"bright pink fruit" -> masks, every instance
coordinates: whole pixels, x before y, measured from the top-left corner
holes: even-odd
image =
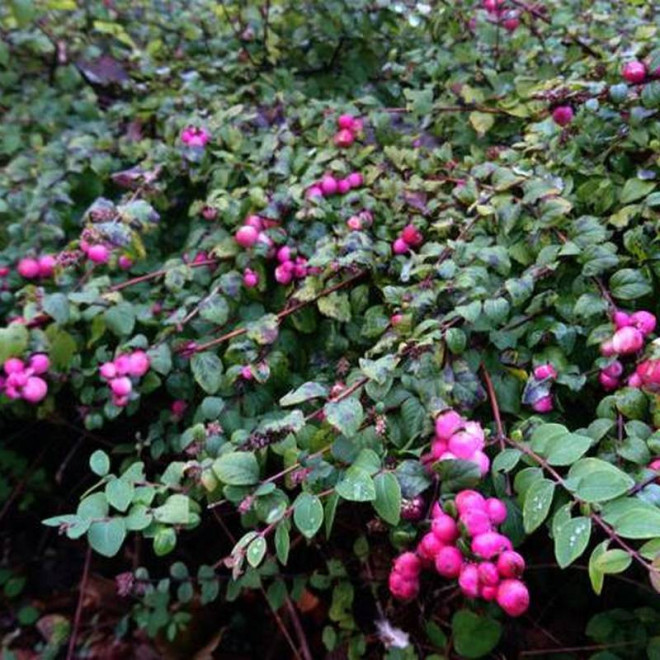
[[[464,564],[461,569],[458,581],[460,587],[465,596],[472,598],[478,597],[479,593],[479,580],[477,567],[473,564]]]
[[[637,388],[642,387],[643,383],[642,379],[638,374],[634,373],[628,379],[626,383],[628,387]]]
[[[452,435],[465,426],[465,421],[456,411],[450,410],[440,414],[436,419],[435,426],[436,437],[441,440],[448,441],[452,436]]]
[[[17,358],[10,358],[5,361],[3,366],[4,372],[8,375],[15,373],[22,373],[25,369],[25,365],[23,361]]]
[[[259,279],[258,274],[254,271],[248,268],[246,268],[243,275],[243,281],[244,285],[248,288],[252,288],[258,285]]]
[[[415,597],[419,590],[419,583],[417,579],[410,580],[405,578],[397,572],[391,572],[389,576],[388,584],[390,592],[395,598],[403,600],[409,600]]]
[[[431,510],[431,518],[434,519],[441,516],[446,515],[439,501],[437,501],[433,503]]]
[[[351,130],[345,129],[341,129],[335,134],[334,139],[334,143],[337,147],[344,148],[349,147],[354,142],[355,138],[354,134]]]
[[[125,270],[129,270],[133,265],[133,260],[126,255],[120,255],[118,259],[118,265],[120,269]]]
[[[440,460],[448,451],[448,447],[447,442],[442,440],[434,439],[431,444],[431,455],[434,460]]]
[[[400,324],[403,319],[403,315],[399,313],[394,313],[390,318],[390,322],[393,327],[395,327]]]
[[[537,412],[542,414],[547,413],[553,410],[554,406],[552,395],[546,395],[532,404],[532,408]]]
[[[117,376],[123,376],[129,373],[130,369],[130,357],[126,354],[122,354],[113,360],[115,367]]]
[[[488,586],[494,586],[498,584],[500,580],[500,574],[495,564],[491,562],[481,562],[478,566],[478,572],[480,584]]]
[[[612,346],[616,354],[624,355],[634,353],[638,351],[643,347],[644,341],[644,336],[641,331],[636,328],[628,326],[616,331],[612,338]]]
[[[291,248],[288,246],[283,246],[278,249],[276,257],[280,263],[292,260],[291,259]]]
[[[26,279],[33,279],[39,276],[40,271],[39,262],[33,258],[26,257],[21,259],[18,263],[17,270],[22,277]]]
[[[39,276],[43,278],[47,278],[52,276],[57,262],[54,256],[50,255],[44,255],[38,258],[39,270]]]
[[[50,362],[49,358],[46,354],[42,353],[36,353],[31,356],[29,362],[29,366],[32,370],[34,374],[42,374],[47,372],[50,366]]]
[[[420,246],[423,242],[423,236],[419,230],[414,225],[410,224],[403,228],[401,233],[401,237],[405,242],[407,244],[412,247],[416,247]]]
[[[441,542],[448,544],[452,543],[459,537],[459,532],[457,524],[451,516],[450,516],[443,513],[433,518],[431,525],[431,531]]]
[[[473,537],[492,531],[493,526],[487,512],[483,509],[474,508],[464,511],[460,514],[460,521],[464,526],[468,534]]]
[[[468,461],[476,451],[481,450],[484,446],[485,439],[482,427],[477,422],[466,422],[463,430],[455,433],[449,438],[448,449],[458,457]]]
[[[505,503],[501,500],[497,498],[488,498],[486,501],[486,511],[491,522],[495,525],[500,525],[507,519],[507,509]]]
[[[237,243],[242,247],[247,249],[253,246],[258,241],[259,232],[255,227],[245,225],[237,230],[234,237]]]
[[[110,381],[110,388],[115,395],[119,397],[127,396],[132,390],[132,384],[129,378],[124,376],[115,378]]]
[[[600,349],[601,354],[605,357],[611,357],[616,355],[613,344],[611,339],[605,341],[601,344]]]
[[[91,261],[98,264],[104,264],[109,261],[110,253],[109,249],[105,245],[101,244],[95,244],[97,245],[90,246],[87,252],[87,255],[90,260]]]
[[[325,196],[330,196],[336,194],[338,190],[338,182],[336,178],[330,175],[325,175],[321,180],[319,186]]]
[[[644,63],[639,61],[633,61],[625,64],[622,70],[623,77],[628,83],[637,84],[642,82],[645,80],[647,72]]]
[[[477,509],[484,511],[486,510],[486,500],[481,494],[476,491],[467,489],[458,493],[455,498],[455,504],[459,514],[472,510]]]
[[[630,325],[630,315],[624,311],[618,310],[613,313],[613,321],[615,325],[616,329],[620,329],[629,325]]]
[[[509,615],[515,617],[522,615],[528,609],[530,600],[529,592],[525,584],[519,580],[515,579],[509,579],[502,582],[499,586],[497,594],[497,601],[501,608]]]
[[[655,329],[657,321],[655,315],[647,311],[639,311],[632,314],[630,318],[630,325],[638,329],[643,335],[647,335],[653,332]]]
[[[253,214],[248,216],[247,216],[244,222],[244,226],[248,226],[253,228],[257,230],[257,232],[264,230],[264,223],[262,218],[257,215]]]
[[[313,185],[307,189],[305,195],[307,199],[316,199],[323,198],[323,192],[319,186]]]
[[[506,550],[500,554],[497,560],[497,568],[501,577],[506,578],[516,578],[521,576],[525,568],[525,560],[520,554],[512,550]]]
[[[551,363],[545,363],[534,368],[534,377],[539,380],[552,379],[556,379],[557,375],[557,371]]]
[[[118,396],[114,394],[112,396],[112,402],[115,406],[120,407],[125,407],[129,402],[129,397],[127,396]]]
[[[393,246],[392,246],[394,254],[399,255],[407,253],[409,250],[409,246],[402,238],[398,238],[393,242]]]
[[[454,546],[445,546],[439,550],[435,558],[435,567],[437,572],[442,576],[448,578],[456,578],[461,574],[461,570],[463,566],[463,556],[460,550]]]
[[[150,359],[146,352],[140,350],[136,350],[129,355],[129,375],[136,377],[141,377],[146,374],[150,367]]]
[[[350,217],[347,221],[347,227],[353,231],[358,231],[362,229],[362,220],[357,216],[355,215]]]
[[[351,188],[358,188],[362,186],[364,181],[362,174],[358,172],[354,172],[348,175],[347,180]]]
[[[648,468],[655,471],[660,471],[660,457],[654,459],[649,463]]]
[[[496,599],[498,588],[497,586],[492,586],[484,585],[481,586],[479,596],[484,600],[488,602],[492,602]]]
[[[434,561],[437,554],[444,545],[433,533],[429,532],[423,536],[418,545],[417,550],[418,555],[423,559],[429,561]]]
[[[114,379],[117,375],[117,369],[114,362],[106,362],[100,366],[99,370],[101,377],[107,380]]]
[[[485,559],[491,559],[500,553],[506,550],[512,550],[512,544],[508,538],[496,532],[486,532],[474,537],[471,544],[471,548],[473,553],[478,556]]]
[[[609,375],[604,371],[599,372],[599,381],[603,388],[609,391],[613,390],[618,388],[619,384],[619,380],[615,377]]]
[[[343,195],[349,192],[351,188],[350,181],[346,178],[344,178],[337,181],[337,192]]]
[[[283,285],[289,284],[293,279],[295,266],[293,262],[288,261],[281,264],[275,270],[275,278],[277,282]]]
[[[612,378],[618,378],[622,375],[623,371],[623,367],[622,363],[616,360],[602,370],[602,373],[606,374]]]
[[[572,108],[567,105],[555,107],[552,113],[552,117],[555,123],[560,126],[563,127],[571,123],[574,117],[574,112]]]
[[[28,377],[26,384],[23,387],[21,394],[23,399],[31,403],[37,403],[46,397],[48,386],[44,380],[36,376]]]
[[[351,131],[354,127],[355,119],[352,115],[348,114],[343,114],[338,117],[337,122],[339,129],[343,129]]]
[[[506,18],[502,21],[503,28],[510,32],[514,32],[518,28],[520,24],[520,19],[516,16],[510,16]]]
[[[422,566],[420,560],[414,552],[406,552],[395,558],[393,565],[394,566],[393,570],[408,579],[412,579],[417,578],[421,571]]]

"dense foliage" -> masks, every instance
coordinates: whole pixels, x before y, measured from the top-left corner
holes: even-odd
[[[485,0],[480,2],[229,0],[9,0],[0,10],[0,307],[2,536],[3,657],[97,657],[154,648],[160,657],[264,656],[267,648],[283,657],[516,657],[545,650],[562,657],[635,658],[660,655],[660,616],[654,591],[660,588],[660,485],[655,484],[660,452],[660,348],[655,339],[660,271],[660,48],[660,16],[651,2]]]

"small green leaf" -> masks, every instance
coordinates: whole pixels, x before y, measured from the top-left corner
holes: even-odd
[[[116,509],[124,513],[127,510],[132,500],[134,493],[134,487],[133,483],[124,479],[113,479],[106,484],[105,492],[108,503]]]
[[[595,565],[598,570],[605,574],[614,574],[623,572],[629,567],[632,562],[632,558],[629,553],[621,549],[613,549],[605,552],[598,557],[595,561]]]
[[[526,534],[530,534],[540,526],[544,522],[548,515],[552,503],[555,487],[555,483],[547,479],[539,478],[533,482],[526,492],[523,507],[523,523]]]
[[[375,510],[382,519],[392,525],[398,525],[400,520],[401,504],[401,487],[396,477],[390,472],[383,472],[375,476],[374,481],[376,496],[373,505]]]
[[[188,524],[190,521],[190,500],[188,496],[178,493],[169,496],[164,504],[158,507],[153,510],[154,520],[161,523],[173,525],[182,524]]]
[[[288,523],[282,521],[276,528],[274,541],[277,558],[282,565],[286,565],[288,560],[290,545],[290,536]]]
[[[89,464],[92,471],[100,477],[106,476],[108,474],[110,467],[110,461],[108,456],[103,450],[95,450],[90,457]]]
[[[267,345],[274,343],[278,337],[279,327],[279,322],[278,317],[274,314],[268,314],[261,317],[258,321],[252,322],[247,325],[247,336],[258,344]]]
[[[265,537],[259,536],[253,540],[248,547],[246,553],[248,563],[255,568],[261,563],[265,555],[267,548],[267,543]]]
[[[592,587],[597,596],[601,594],[604,582],[604,573],[598,568],[597,561],[606,551],[610,540],[605,540],[594,548],[589,559],[588,571]]]
[[[259,481],[259,466],[256,458],[254,454],[247,452],[231,452],[221,455],[213,464],[213,470],[218,478],[226,484],[234,486],[247,486],[255,484]]]
[[[502,630],[500,624],[495,620],[487,616],[481,616],[468,610],[460,610],[453,615],[451,624],[455,651],[462,657],[469,658],[480,658],[491,652],[497,645],[500,639]]]
[[[294,503],[293,516],[294,523],[301,533],[307,538],[312,538],[318,531],[323,523],[324,515],[323,507],[320,500],[317,496],[307,492],[303,492],[299,494]]]
[[[583,554],[587,547],[591,533],[591,519],[586,517],[576,517],[558,526],[555,537],[555,554],[558,563],[561,568],[565,568]]]
[[[341,433],[349,438],[355,435],[361,426],[364,416],[363,407],[357,398],[353,397],[336,402],[329,402],[324,407],[324,411],[327,421]]]
[[[115,517],[105,521],[96,522],[92,523],[87,534],[88,541],[93,550],[106,557],[113,557],[118,553],[126,536],[126,528],[124,519]]]
[[[356,466],[350,466],[337,484],[336,491],[345,500],[362,502],[367,501],[372,501],[376,499],[376,491],[373,479],[366,470]]]
[[[192,355],[191,364],[191,369],[196,381],[205,392],[209,394],[215,394],[220,387],[222,382],[223,366],[222,362],[218,356],[210,352],[203,352]]]
[[[328,392],[327,387],[315,382],[306,382],[295,390],[287,394],[280,399],[279,404],[284,407],[298,404],[319,397],[326,397]]]

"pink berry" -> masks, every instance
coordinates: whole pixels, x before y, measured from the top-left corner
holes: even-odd
[[[431,510],[431,518],[433,519],[446,515],[439,501],[437,501],[433,503]]]
[[[459,514],[461,514],[467,511],[475,509],[486,510],[486,500],[481,494],[473,490],[463,490],[456,495],[455,500],[455,504]]]
[[[26,370],[21,372],[17,372],[9,374],[6,380],[8,386],[18,388],[22,388],[27,382],[31,374],[28,370]]]
[[[141,377],[146,374],[150,367],[150,359],[146,352],[140,350],[136,350],[129,355],[129,375],[136,377]]]
[[[506,521],[507,515],[507,508],[504,502],[497,498],[488,498],[485,503],[486,507],[486,511],[491,522],[495,525],[499,525]]]
[[[355,119],[352,115],[348,114],[343,114],[338,117],[337,122],[338,128],[341,129],[352,131],[354,125]]]
[[[338,183],[336,178],[330,175],[325,175],[321,180],[319,186],[323,192],[324,196],[330,196],[336,194],[338,190]]]
[[[472,598],[478,597],[479,593],[479,580],[477,567],[473,564],[464,564],[461,569],[458,581],[460,587],[465,596]]]
[[[542,414],[547,413],[553,410],[554,406],[552,395],[546,395],[532,404],[533,410],[537,412]]]
[[[470,536],[475,537],[488,532],[491,532],[493,528],[491,521],[486,511],[482,509],[471,509],[460,513],[460,521],[463,525]]]
[[[626,383],[628,387],[634,388],[638,388],[642,387],[643,383],[642,379],[638,374],[634,373],[628,379]]]
[[[555,108],[552,112],[552,117],[554,122],[559,126],[563,127],[571,123],[574,117],[574,111],[570,106],[564,105]]]
[[[251,367],[248,365],[244,365],[241,369],[241,376],[244,380],[248,380],[249,381],[253,379],[253,375]]]
[[[599,372],[599,381],[602,386],[606,390],[610,391],[618,388],[619,382],[617,378],[609,375],[604,371]]]
[[[617,354],[614,348],[613,343],[611,339],[605,341],[601,344],[600,349],[601,354],[605,357],[611,357]]]
[[[459,532],[457,524],[451,516],[444,514],[438,516],[433,518],[431,525],[431,531],[438,539],[444,543],[449,544],[453,543],[459,537]]]
[[[616,331],[612,338],[612,345],[616,354],[624,355],[634,353],[638,351],[643,347],[644,341],[644,336],[641,331],[636,328],[628,326]]]
[[[418,555],[423,559],[429,561],[434,561],[437,554],[444,545],[433,533],[429,532],[423,536],[418,545],[417,550]]]
[[[99,371],[102,378],[108,380],[115,378],[117,375],[117,370],[114,362],[106,362],[100,366]]]
[[[276,257],[280,263],[292,260],[291,259],[291,248],[288,246],[283,246],[278,249]]]
[[[518,28],[520,24],[520,19],[516,16],[509,16],[502,21],[502,24],[505,30],[509,32],[514,32]]]
[[[171,410],[173,414],[177,417],[182,417],[184,414],[188,406],[187,402],[184,400],[178,399],[173,401],[171,405]]]
[[[259,231],[253,227],[245,225],[238,229],[234,236],[237,243],[242,247],[246,249],[251,247],[258,241]]]
[[[395,558],[393,565],[393,570],[407,579],[413,579],[418,577],[421,571],[421,561],[414,552],[406,552]]]
[[[351,188],[358,188],[362,186],[364,181],[363,175],[358,172],[354,172],[349,174],[347,178],[349,184]]]
[[[29,366],[32,370],[34,374],[42,374],[47,372],[50,366],[50,362],[49,358],[46,354],[42,353],[36,353],[31,356],[29,362]]]
[[[295,267],[293,263],[289,261],[283,263],[275,269],[275,278],[277,282],[283,285],[287,285],[293,280],[294,272],[293,272]]]
[[[539,380],[551,379],[555,380],[557,376],[557,372],[553,365],[549,363],[545,363],[534,368],[534,377]]]
[[[656,471],[660,471],[660,457],[654,459],[649,463],[648,468],[651,470]]]
[[[44,380],[36,376],[28,377],[26,384],[23,387],[21,394],[23,399],[31,403],[37,403],[43,399],[44,399],[47,393],[47,385]]]
[[[243,275],[243,282],[246,288],[253,288],[257,286],[259,282],[259,278],[258,274],[254,271],[248,268],[246,268]]]
[[[624,311],[618,310],[613,313],[613,321],[615,325],[616,329],[620,329],[629,325],[630,325],[630,315]]]
[[[625,64],[622,70],[623,77],[628,83],[637,84],[642,82],[645,80],[647,72],[644,63],[639,61],[633,61]]]
[[[459,458],[466,460],[470,459],[476,451],[481,450],[484,446],[485,439],[483,430],[479,424],[474,422],[466,422],[463,430],[457,432],[450,437],[448,444],[448,449]]]
[[[348,178],[344,178],[337,181],[337,192],[343,195],[349,192],[351,188]]]
[[[129,355],[123,354],[115,358],[113,362],[115,367],[117,377],[127,375],[130,371],[130,360]]]
[[[503,581],[499,586],[497,594],[497,601],[501,608],[510,616],[517,617],[526,612],[529,606],[530,599],[529,592],[525,584],[519,580],[515,579],[509,579]]]
[[[488,602],[492,602],[496,599],[498,588],[497,586],[492,586],[484,585],[481,586],[479,596],[484,600]]]
[[[506,550],[500,554],[497,560],[497,570],[502,578],[516,578],[521,576],[525,568],[525,560],[520,554],[512,550]]]
[[[47,278],[52,276],[57,262],[54,256],[50,255],[44,255],[38,258],[39,270],[39,276],[42,278]]]
[[[407,579],[398,573],[396,572],[392,572],[389,577],[388,584],[390,591],[395,598],[403,600],[409,600],[415,597],[419,590],[419,583],[417,579]]]
[[[88,258],[93,262],[99,264],[106,264],[109,260],[110,252],[106,246],[102,244],[97,244],[90,247],[87,253]]]
[[[313,185],[306,191],[305,195],[307,199],[317,199],[323,197],[323,192],[321,188],[317,185]]]
[[[646,311],[640,311],[632,314],[630,318],[630,325],[638,329],[645,336],[652,333],[655,329],[657,321],[655,315]]]
[[[15,358],[10,358],[5,361],[3,366],[4,372],[8,375],[15,373],[20,373],[24,371],[25,365],[21,359]]]
[[[120,269],[125,270],[129,270],[133,265],[133,260],[129,256],[125,255],[120,255],[118,259],[118,265]]]
[[[355,215],[350,217],[347,221],[347,227],[353,231],[358,231],[362,229],[362,220],[357,216]]]
[[[394,327],[395,327],[400,324],[403,319],[403,315],[399,313],[394,313],[390,318],[390,324]]]
[[[486,561],[487,562],[481,562],[478,566],[478,572],[480,584],[488,586],[496,586],[500,580],[500,575],[498,569],[494,563]]]
[[[258,232],[264,230],[264,223],[262,218],[257,215],[253,214],[248,216],[243,223],[245,227],[246,226],[251,227],[257,230]]]
[[[458,431],[465,425],[465,421],[456,411],[450,410],[440,414],[436,419],[435,424],[435,428],[436,438],[442,440],[447,441]]]
[[[350,130],[346,129],[341,129],[335,134],[334,139],[334,143],[337,147],[344,148],[351,146],[355,139],[354,133]]]
[[[116,377],[110,381],[110,388],[112,391],[112,393],[119,397],[127,396],[132,390],[132,384],[129,378],[124,376],[125,377]]]
[[[115,406],[120,407],[125,407],[129,402],[129,397],[127,396],[118,396],[113,394],[112,397],[112,402]]]
[[[393,243],[393,250],[394,254],[399,255],[407,253],[409,251],[409,247],[407,243],[401,238],[397,238]]]
[[[22,259],[18,262],[17,271],[23,278],[28,279],[33,279],[39,276],[40,270],[39,262],[33,258],[26,257]]]
[[[412,247],[419,247],[423,242],[423,236],[419,230],[414,225],[410,224],[403,228],[401,233],[401,237],[405,242],[408,245]]]
[[[458,577],[461,573],[463,566],[463,556],[460,550],[454,546],[445,546],[439,550],[435,558],[435,567],[437,572],[442,576],[451,579]]]
[[[10,268],[6,266],[2,266],[4,267],[0,267],[0,278],[5,278],[9,275],[10,271]]]
[[[478,535],[473,538],[471,545],[472,552],[476,555],[484,559],[491,559],[506,550],[512,550],[512,545],[509,539],[501,534],[489,531]]]
[[[616,360],[601,371],[606,374],[612,378],[619,378],[622,374],[624,369],[622,363]]]

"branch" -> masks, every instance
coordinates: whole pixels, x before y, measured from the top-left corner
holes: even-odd
[[[87,549],[81,581],[79,587],[79,596],[75,614],[73,627],[67,651],[66,660],[74,660],[76,644],[82,613],[84,596],[91,562],[91,545]]]

